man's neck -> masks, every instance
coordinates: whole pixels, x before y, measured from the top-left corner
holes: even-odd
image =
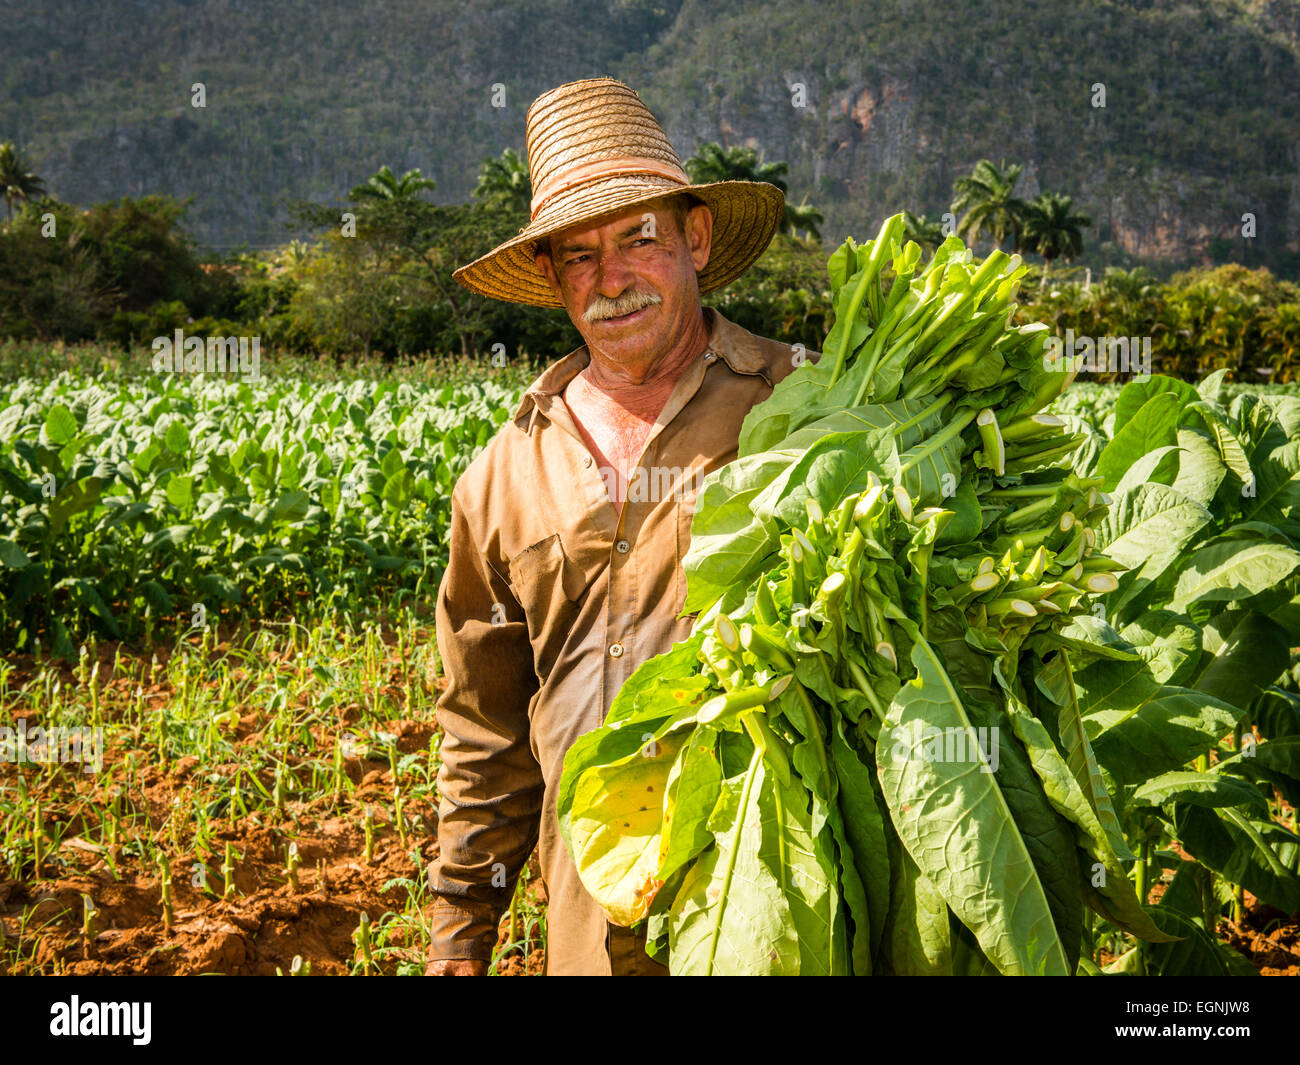
[[[590,387],[622,405],[634,409],[644,404],[642,400],[655,396],[665,398],[681,375],[708,346],[709,335],[702,309],[692,326],[670,350],[645,367],[630,367],[613,363],[605,359],[589,346],[590,360],[582,375]]]

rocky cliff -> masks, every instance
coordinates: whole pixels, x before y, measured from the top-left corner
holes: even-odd
[[[946,209],[953,180],[983,156],[1025,163],[1022,195],[1048,188],[1069,193],[1095,220],[1087,238],[1095,254],[1185,261],[1203,256],[1211,241],[1252,251],[1300,248],[1300,75],[1300,0],[1123,0],[1077,5],[1070,0],[885,0],[869,5],[757,0],[382,0],[362,5],[325,0],[278,0],[273,6],[240,0],[110,0],[90,8],[76,0],[47,0],[10,16],[0,44],[0,138],[19,142],[56,196],[84,203],[156,191],[192,198],[190,228],[210,246],[269,245],[286,240],[286,207],[295,199],[335,200],[385,162],[397,170],[418,166],[437,180],[439,201],[468,198],[482,158],[522,144],[526,107],[538,93],[568,79],[607,73],[632,83],[661,118],[684,156],[705,140],[751,145],[789,163],[792,194],[822,207],[827,241],[866,233],[902,207],[935,215]],[[1240,235],[1245,213],[1255,217],[1253,245]]]

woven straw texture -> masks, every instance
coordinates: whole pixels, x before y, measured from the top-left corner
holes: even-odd
[[[691,185],[663,128],[633,90],[612,78],[597,78],[562,85],[538,97],[527,112],[527,152],[534,196],[532,220],[518,235],[452,275],[465,287],[495,299],[547,307],[563,306],[533,261],[538,240],[581,223],[593,224],[656,198],[687,191],[709,206],[714,217],[710,260],[698,276],[701,294],[718,289],[736,278],[758,258],[775,232],[783,213],[784,197],[779,188],[767,183],[732,181]],[[677,180],[659,173],[627,173],[639,159],[648,160],[647,167],[679,175]],[[617,173],[586,175],[574,169],[596,167],[602,159]]]

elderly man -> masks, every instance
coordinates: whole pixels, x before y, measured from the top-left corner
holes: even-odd
[[[520,235],[454,275],[465,286],[494,298],[564,308],[587,344],[546,370],[525,393],[519,408],[461,478],[453,492],[449,565],[439,592],[436,634],[449,683],[436,711],[443,733],[438,857],[429,869],[434,894],[428,974],[484,974],[519,873],[536,844],[548,897],[547,974],[664,974],[667,970],[644,954],[644,936],[612,925],[583,888],[559,832],[555,802],[565,753],[578,736],[600,725],[615,694],[638,665],[689,635],[691,618],[679,618],[694,496],[703,475],[735,458],[741,420],[799,361],[789,346],[754,336],[700,304],[700,295],[733,280],[759,256],[775,230],[784,204],[778,188],[740,181],[691,186],[664,131],[634,91],[604,77],[564,85],[538,98],[529,111],[526,136],[533,187],[532,220]]]

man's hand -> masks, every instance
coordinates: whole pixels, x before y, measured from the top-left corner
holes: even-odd
[[[451,960],[434,960],[427,963],[425,971],[425,976],[486,976],[488,968],[488,962],[480,960],[466,960],[455,959]]]

